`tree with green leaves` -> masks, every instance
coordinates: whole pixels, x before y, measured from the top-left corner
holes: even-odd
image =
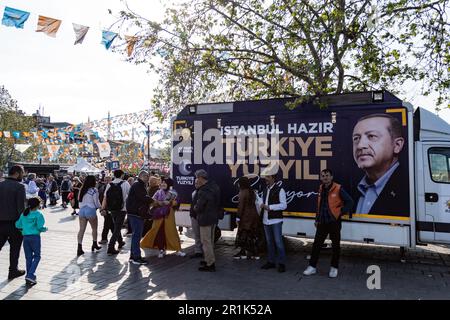
[[[8,131],[11,135],[9,138],[4,136],[3,133],[0,137],[0,170],[6,168],[8,161],[13,161],[22,160],[22,155],[15,151],[14,144],[18,142],[12,135],[12,131],[29,132],[33,127],[37,127],[32,117],[26,116],[19,108],[16,100],[14,100],[4,86],[0,86],[0,132]],[[25,154],[29,156],[33,154],[30,148]]]
[[[154,95],[154,106],[161,117],[175,112],[188,103],[266,98],[271,97],[299,97],[294,105],[300,103],[303,99],[325,94],[385,88],[397,94],[405,82],[421,82],[421,94],[437,94],[437,108],[445,105],[450,96],[450,0],[427,1],[423,0],[383,0],[379,1],[359,0],[313,0],[185,0],[168,8],[163,23],[158,23],[149,20],[127,7],[120,15],[121,27],[127,29],[131,26],[140,30],[134,35],[138,38],[133,55],[127,59],[137,64],[145,63],[161,77]]]

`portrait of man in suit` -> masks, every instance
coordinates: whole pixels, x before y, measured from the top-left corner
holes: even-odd
[[[402,126],[399,120],[388,114],[379,113],[365,116],[359,119],[354,127],[352,136],[353,144],[353,154],[354,160],[359,168],[363,170],[365,174],[358,184],[355,194],[355,213],[366,214],[390,215],[401,216],[409,216],[409,199],[408,174],[407,167],[403,168],[399,161],[399,155],[404,148],[405,143],[405,139],[402,134]]]

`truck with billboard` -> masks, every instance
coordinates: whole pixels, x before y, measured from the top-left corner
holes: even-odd
[[[220,185],[225,216],[219,224],[222,229],[232,230],[235,226],[235,216],[238,200],[237,180],[242,176],[250,177],[254,189],[262,195],[262,175],[277,173],[278,184],[286,190],[288,207],[284,212],[283,235],[312,238],[316,235],[314,223],[316,214],[320,171],[326,168],[333,170],[335,180],[352,196],[355,204],[351,214],[342,216],[341,240],[413,248],[418,244],[435,243],[450,243],[450,124],[423,108],[413,109],[412,105],[403,101],[386,90],[322,96],[302,103],[293,108],[287,107],[295,102],[295,98],[286,98],[206,104],[188,105],[172,120],[173,140],[171,172],[181,205],[176,214],[177,225],[190,227],[189,210],[197,169],[205,169],[211,178]]]

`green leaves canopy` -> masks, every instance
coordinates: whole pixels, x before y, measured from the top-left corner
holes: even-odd
[[[448,0],[426,1],[413,0],[385,1],[353,0],[316,1],[300,0],[190,0],[167,10],[164,23],[150,22],[128,8],[121,13],[122,27],[128,22],[140,27],[138,44],[134,54],[130,59],[136,63],[149,63],[150,69],[159,73],[160,81],[154,96],[154,106],[161,117],[167,116],[189,103],[288,96],[308,97],[322,94],[383,88],[397,92],[406,81],[421,81],[423,94],[438,93],[437,105],[443,105],[450,93],[450,26],[449,21],[450,5]]]

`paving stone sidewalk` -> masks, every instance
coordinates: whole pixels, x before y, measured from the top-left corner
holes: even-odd
[[[149,263],[146,267],[128,264],[130,238],[125,238],[127,244],[117,257],[107,256],[105,248],[96,253],[90,253],[91,238],[90,227],[87,228],[84,240],[85,255],[76,258],[78,219],[69,215],[71,211],[57,206],[44,211],[49,231],[42,235],[42,258],[37,271],[38,285],[27,289],[23,277],[10,281],[6,280],[9,261],[9,245],[0,252],[0,299],[17,300],[97,300],[134,299],[142,300],[169,299],[218,299],[229,300],[272,299],[290,300],[295,299],[450,299],[450,247],[433,245],[406,251],[406,263],[400,262],[399,248],[343,243],[338,279],[327,278],[331,251],[324,249],[318,266],[319,274],[306,278],[300,274],[308,264],[306,257],[310,253],[312,242],[306,239],[286,238],[288,254],[286,273],[281,274],[274,270],[260,270],[264,260],[234,260],[233,233],[223,231],[223,237],[216,245],[217,273],[202,273],[197,271],[199,260],[170,254],[162,259],[158,259],[155,252],[145,251]],[[380,266],[381,274],[381,290],[371,290],[367,289],[367,268],[372,265]],[[182,237],[182,248],[189,254],[193,252],[193,238],[186,230]],[[19,265],[24,269],[25,261],[22,249]],[[103,224],[103,218],[99,217],[99,232]]]

